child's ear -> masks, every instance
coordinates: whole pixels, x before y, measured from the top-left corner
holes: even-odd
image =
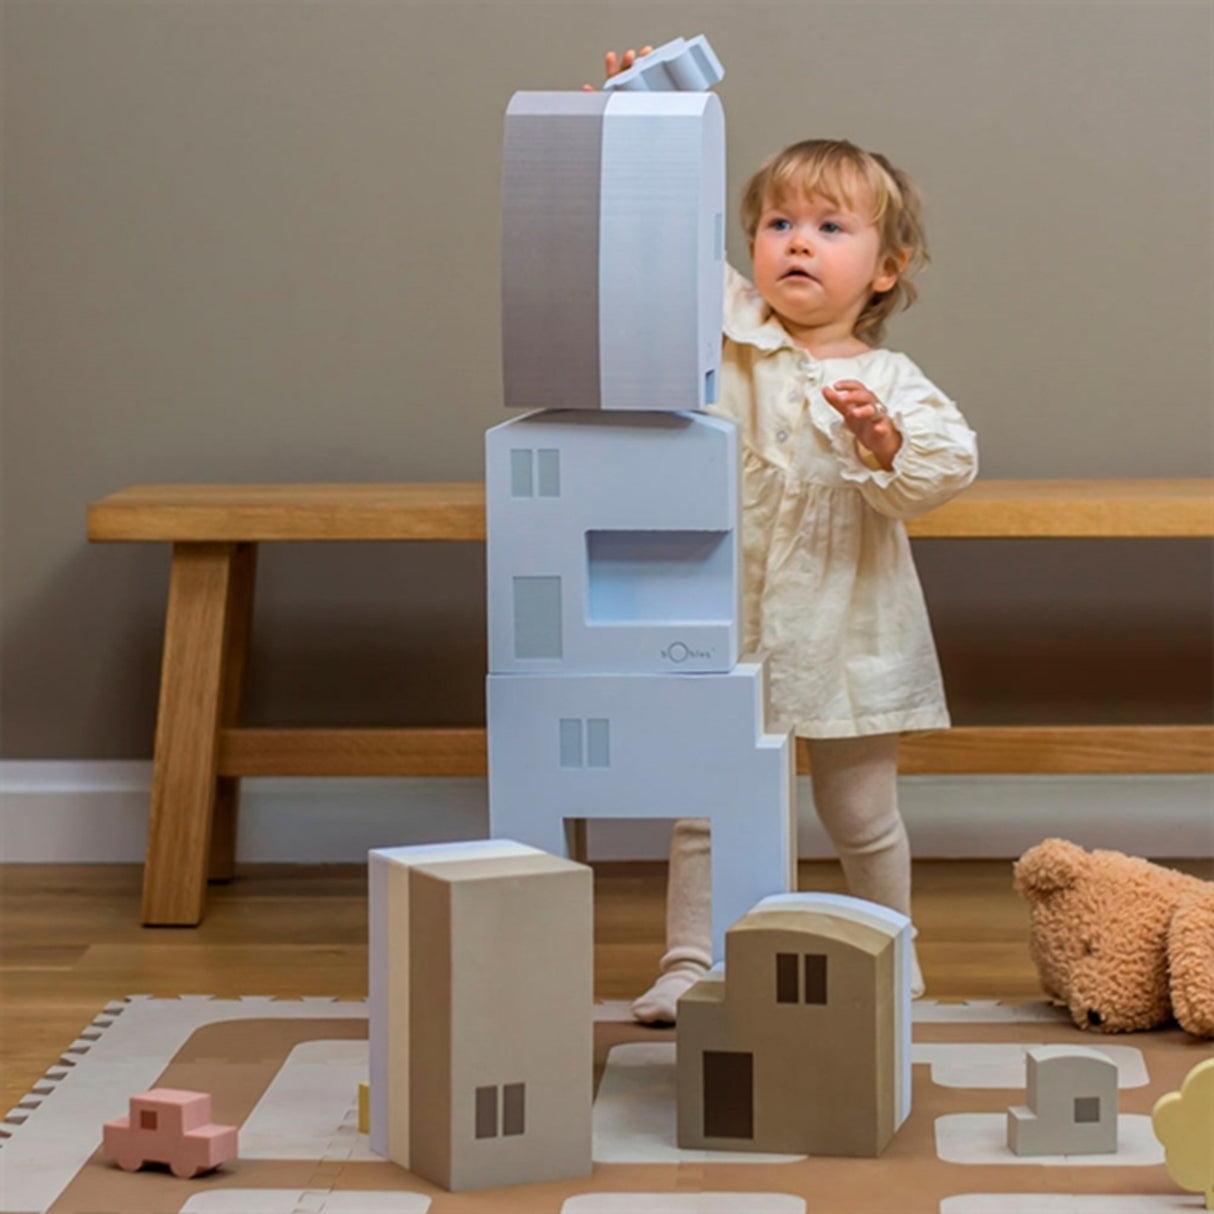
[[[897,283],[909,261],[910,255],[908,250],[903,249],[896,252],[887,253],[883,259],[879,272],[873,283],[872,288],[875,293],[881,293],[891,290]]]

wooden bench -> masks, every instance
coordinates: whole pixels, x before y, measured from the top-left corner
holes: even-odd
[[[484,488],[479,484],[195,485],[133,486],[90,504],[87,531],[91,541],[170,542],[173,548],[159,703],[142,911],[144,924],[193,925],[203,917],[207,879],[226,880],[233,874],[239,779],[249,776],[325,776],[483,775],[487,769],[484,728],[332,729],[242,728],[241,703],[254,593],[257,544],[268,542],[365,541],[484,541]],[[981,538],[1208,537],[1214,534],[1214,480],[1040,481],[979,481],[958,498],[907,527],[913,538]],[[900,769],[907,773],[1205,772],[1212,769],[1214,726],[966,727],[905,740]]]

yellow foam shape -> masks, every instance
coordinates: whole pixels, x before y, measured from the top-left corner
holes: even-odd
[[[1154,1105],[1152,1123],[1156,1136],[1165,1148],[1165,1167],[1175,1182],[1185,1190],[1204,1193],[1206,1210],[1214,1210],[1214,1057],[1195,1066],[1186,1077],[1179,1091],[1166,1094]]]

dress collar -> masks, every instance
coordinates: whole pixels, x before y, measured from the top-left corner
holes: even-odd
[[[782,348],[787,348],[812,359],[809,352],[797,346],[753,284],[731,266],[726,266],[723,331],[730,340],[742,344],[748,344],[767,352]]]

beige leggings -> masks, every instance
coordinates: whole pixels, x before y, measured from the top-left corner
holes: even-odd
[[[906,830],[897,805],[897,766],[898,734],[885,734],[851,738],[808,741],[815,808],[840,858],[850,894],[910,914],[910,857]],[[667,951],[661,962],[663,973],[681,962],[712,965],[710,832],[707,819],[677,820],[672,836],[667,898]]]

